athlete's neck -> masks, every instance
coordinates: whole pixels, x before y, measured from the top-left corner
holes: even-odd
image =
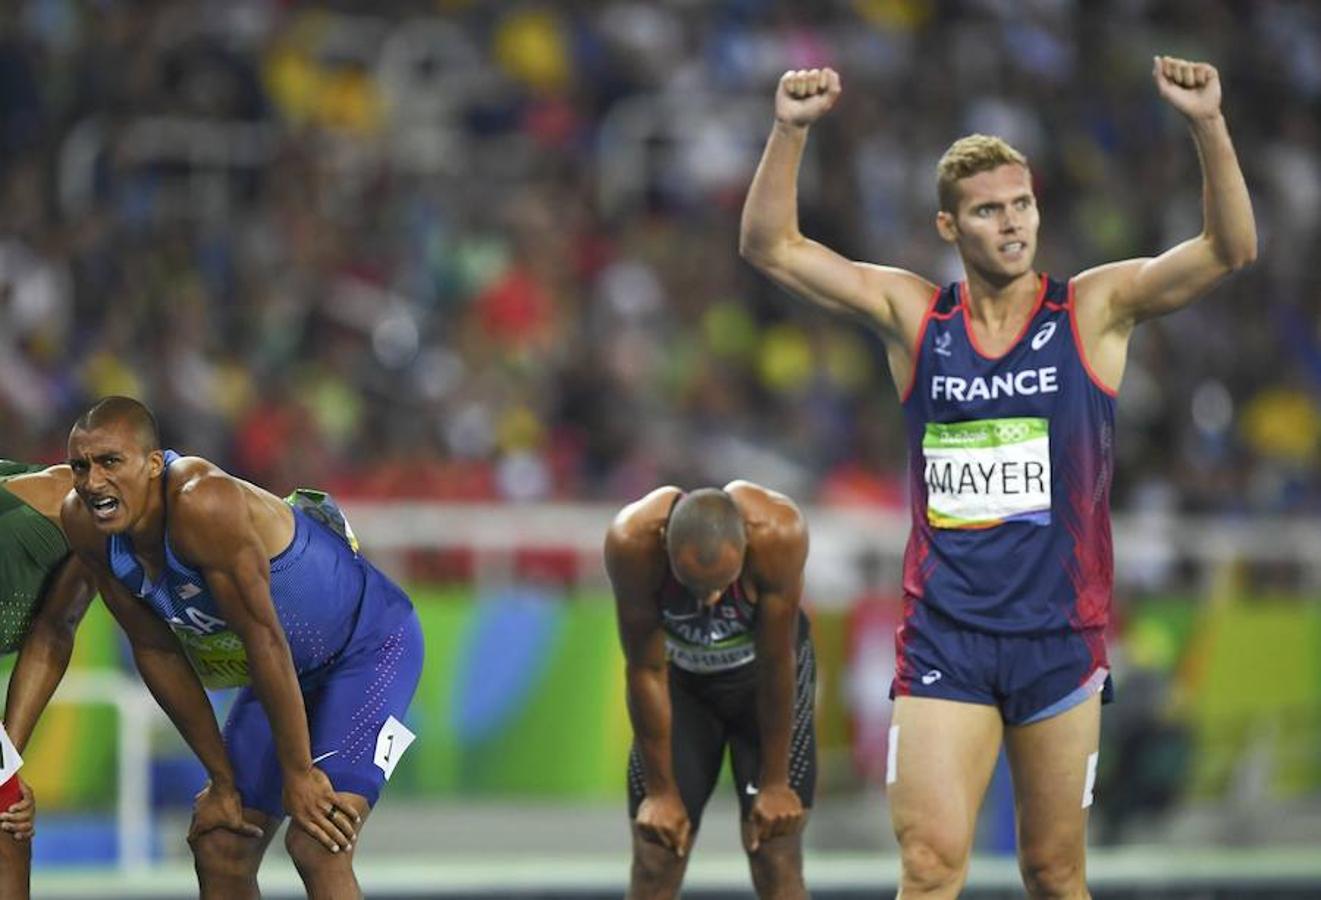
[[[1036,301],[1040,287],[1040,276],[1033,269],[1011,279],[1001,280],[990,278],[974,269],[968,269],[966,280],[967,291],[965,296],[971,318],[992,333],[997,333],[1007,328],[1014,330],[1022,323],[1024,314],[1029,314]]]
[[[165,504],[164,491],[168,490],[167,477],[168,469],[162,471],[158,480],[152,483],[147,496],[144,510],[127,530],[136,554],[141,557],[145,554],[154,560],[158,552],[163,556],[165,521]]]

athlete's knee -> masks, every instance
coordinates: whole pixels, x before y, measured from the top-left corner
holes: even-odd
[[[801,835],[790,835],[763,842],[755,852],[749,851],[748,856],[753,880],[759,900],[797,900],[806,896],[802,868]]]
[[[1083,855],[1072,848],[1049,847],[1035,848],[1024,848],[1020,855],[1020,868],[1026,890],[1031,897],[1043,900],[1077,900],[1088,896],[1085,881],[1085,865]]]
[[[341,869],[352,870],[352,850],[333,852],[329,850],[318,840],[292,822],[286,832],[284,844],[290,858],[298,872],[305,878],[309,876]]]
[[[943,891],[957,888],[967,864],[969,849],[967,844],[918,832],[914,830],[900,835],[902,874],[905,887],[919,891]]]
[[[254,878],[260,863],[259,841],[251,837],[241,835],[225,829],[216,829],[188,839],[196,870],[200,877],[231,878]]]
[[[631,874],[630,900],[649,900],[675,896],[686,866],[685,860],[661,845],[635,837]]]

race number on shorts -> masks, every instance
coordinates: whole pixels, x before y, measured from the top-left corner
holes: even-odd
[[[4,784],[17,773],[24,762],[2,726],[0,726],[0,784]]]
[[[378,734],[374,762],[384,773],[387,781],[390,777],[399,759],[415,739],[416,735],[394,717],[389,716]]]
[[[1048,419],[1040,418],[1008,418],[949,423],[927,423],[923,441],[924,475],[927,491],[928,522],[934,527],[949,529],[982,529],[1013,521],[1049,526],[1051,518],[1051,475]]]

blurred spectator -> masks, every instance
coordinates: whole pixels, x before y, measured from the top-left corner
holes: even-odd
[[[1192,144],[1151,88],[1148,61],[1155,50],[1209,58],[1221,69],[1230,116],[1267,242],[1261,264],[1197,306],[1146,331],[1133,343],[1121,406],[1116,506],[1131,509],[1158,495],[1175,512],[1321,511],[1321,292],[1308,260],[1321,226],[1320,11],[1307,2],[1118,4],[962,2],[844,2],[801,6],[779,1],[374,4],[372,15],[263,0],[226,4],[20,0],[0,13],[0,415],[7,457],[56,456],[71,416],[98,393],[137,393],[157,408],[173,441],[278,488],[317,479],[348,493],[481,499],[625,499],[661,480],[711,484],[738,473],[825,503],[903,506],[905,437],[878,341],[785,299],[736,258],[737,210],[767,127],[774,81],[785,68],[831,64],[843,71],[845,98],[813,140],[801,199],[804,230],[853,255],[958,278],[957,262],[934,235],[934,160],[952,139],[975,128],[1000,132],[1028,152],[1044,208],[1042,266],[1057,274],[1165,247],[1196,229],[1199,194]]]

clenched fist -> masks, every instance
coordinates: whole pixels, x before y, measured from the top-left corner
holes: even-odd
[[[842,87],[838,73],[829,68],[787,71],[780,79],[775,99],[775,114],[778,122],[798,127],[810,125],[832,108],[841,93]]]
[[[1153,75],[1160,95],[1177,110],[1190,119],[1212,118],[1220,114],[1221,90],[1217,69],[1207,63],[1195,62],[1164,56],[1156,56],[1153,65]]]

